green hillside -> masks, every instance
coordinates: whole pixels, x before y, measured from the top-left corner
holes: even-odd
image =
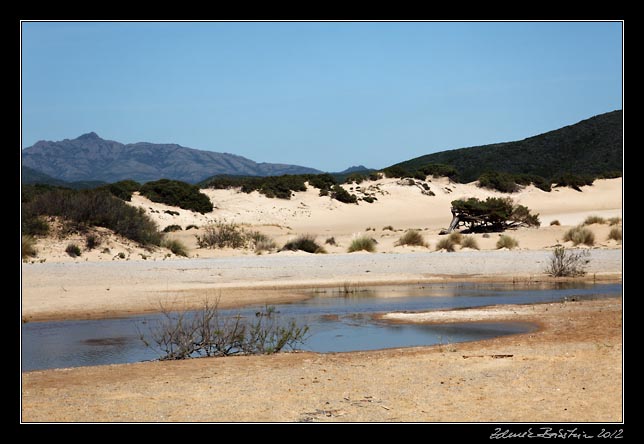
[[[444,151],[426,155],[393,165],[389,168],[401,168],[408,171],[416,171],[428,164],[442,164],[454,167],[457,172],[455,179],[460,182],[476,181],[484,172],[499,172],[540,176],[547,179],[551,179],[570,174],[581,176],[586,175],[596,177],[621,175],[623,159],[623,123],[622,110],[617,110],[587,119],[575,124],[519,141],[501,143]]]

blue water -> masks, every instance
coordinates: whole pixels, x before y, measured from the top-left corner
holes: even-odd
[[[281,318],[292,319],[309,326],[309,337],[301,349],[319,352],[338,352],[442,344],[485,339],[511,334],[528,332],[534,329],[534,325],[523,323],[463,323],[443,325],[396,324],[375,320],[372,314],[396,311],[425,311],[437,309],[474,307],[501,304],[523,304],[621,295],[622,284],[576,284],[527,286],[508,284],[491,284],[457,283],[370,289],[328,290],[310,294],[308,299],[295,303],[275,305]],[[22,371],[42,369],[134,362],[159,359],[160,353],[144,345],[140,338],[140,332],[147,336],[150,328],[158,319],[158,314],[123,318],[81,321],[35,322],[22,325]],[[244,309],[222,310],[222,314],[254,317],[260,306],[254,306]]]

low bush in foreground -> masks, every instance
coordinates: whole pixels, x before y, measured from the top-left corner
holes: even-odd
[[[501,235],[498,240],[496,244],[496,248],[499,249],[505,248],[512,249],[516,248],[519,244],[517,240],[509,236],[505,235]]]
[[[86,246],[87,250],[91,250],[101,245],[102,241],[102,240],[98,235],[94,233],[91,233],[87,235],[86,240]]]
[[[162,246],[169,249],[172,253],[178,256],[188,257],[187,249],[184,244],[177,240],[163,239]]]
[[[234,223],[229,223],[218,221],[216,222],[205,226],[202,235],[196,235],[198,244],[200,248],[244,248],[247,244],[247,240],[245,232],[240,226]]]
[[[37,254],[36,243],[35,239],[31,236],[27,235],[22,235],[21,240],[21,255],[23,259],[27,257],[35,257]]]
[[[556,247],[547,264],[545,272],[551,276],[556,277],[570,277],[581,276],[586,273],[585,269],[590,260],[589,258],[590,254],[588,250],[574,251],[567,250],[563,247]]]
[[[275,241],[268,236],[258,231],[253,231],[246,234],[247,238],[250,240],[251,245],[255,252],[259,254],[265,251],[274,251],[277,247]]]
[[[595,239],[594,233],[589,229],[583,226],[578,226],[568,230],[564,235],[564,241],[572,241],[574,245],[584,244],[590,246],[594,245]]]
[[[612,227],[610,231],[608,237],[609,240],[614,240],[620,242],[622,241],[622,229],[618,227]]]
[[[294,239],[288,242],[282,247],[282,251],[305,251],[305,252],[318,254],[319,253],[326,253],[326,251],[321,245],[317,244],[315,236],[308,234],[304,234],[306,235],[301,235]]]
[[[73,257],[77,257],[81,255],[81,250],[79,246],[73,243],[69,243],[71,244],[68,244],[65,250],[65,251],[69,256]]]
[[[440,240],[436,245],[436,251],[442,250],[446,250],[448,252],[454,252],[455,250],[455,243],[449,236]]]
[[[306,340],[309,328],[305,325],[298,325],[293,319],[286,321],[281,319],[273,306],[267,306],[250,318],[245,318],[240,315],[224,316],[218,309],[218,305],[205,302],[197,312],[187,310],[174,311],[162,306],[162,319],[149,327],[148,335],[139,332],[140,338],[146,346],[156,349],[161,355],[161,360],[179,360],[202,356],[219,357],[239,355],[275,354],[285,349],[294,350]]]
[[[478,250],[480,249],[476,240],[473,236],[464,236],[460,243],[462,248],[468,248]]]
[[[374,239],[370,237],[366,236],[361,236],[352,240],[347,250],[348,253],[359,251],[376,252],[376,243]]]
[[[424,239],[421,233],[417,230],[412,229],[405,232],[394,245],[397,246],[407,245],[412,246],[418,246],[427,247],[427,244]]]

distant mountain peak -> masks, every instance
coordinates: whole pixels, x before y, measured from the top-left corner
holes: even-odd
[[[94,132],[88,132],[90,133],[86,133],[78,137],[76,140],[101,140],[101,138]]]
[[[358,165],[356,166],[352,166],[339,173],[344,174],[361,171],[370,170],[370,169],[362,165]]]

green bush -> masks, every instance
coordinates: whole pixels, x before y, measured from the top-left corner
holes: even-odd
[[[181,214],[177,211],[171,210],[165,210],[162,212],[171,216],[178,216]]]
[[[188,224],[190,225],[187,225],[185,229],[186,231],[195,228],[193,229],[197,229],[199,228],[198,226],[193,224]]]
[[[581,225],[570,229],[564,234],[564,241],[572,241],[574,245],[584,244],[590,246],[594,245],[595,237],[593,232],[587,228]]]
[[[73,257],[77,257],[81,255],[81,250],[79,246],[73,243],[69,243],[71,244],[68,244],[65,250],[65,251],[69,256]]]
[[[21,255],[23,259],[27,257],[35,257],[37,254],[37,250],[35,246],[37,241],[31,236],[27,235],[21,235]]]
[[[337,245],[336,241],[334,237],[330,237],[325,240],[325,244],[326,244],[330,245],[335,246]]]
[[[462,248],[468,248],[478,250],[480,249],[476,240],[473,236],[464,236],[460,243]]]
[[[496,244],[496,248],[499,249],[505,248],[512,249],[516,248],[519,244],[517,240],[509,236],[505,235],[501,235],[498,240]]]
[[[126,201],[130,201],[134,191],[140,191],[141,186],[138,182],[131,180],[124,180],[122,181],[116,182],[106,186],[107,190],[116,197]]]
[[[23,224],[33,223],[33,219],[45,216],[57,216],[63,218],[67,224],[75,224],[80,227],[101,226],[112,230],[116,233],[144,245],[160,245],[161,236],[155,223],[147,216],[142,208],[132,207],[103,189],[87,190],[77,190],[53,189],[34,196],[29,202],[23,203]]]
[[[356,251],[360,251],[375,252],[376,250],[376,243],[374,239],[370,237],[366,236],[361,236],[352,240],[347,250],[347,252],[351,253]]]
[[[586,218],[582,225],[603,224],[607,223],[605,219],[599,216],[595,215],[591,215]]]
[[[174,254],[178,256],[188,257],[188,253],[186,248],[184,244],[179,241],[175,239],[176,240],[163,239],[162,246],[170,250]]]
[[[556,183],[556,187],[569,187],[581,192],[581,186],[588,186],[592,185],[594,181],[594,177],[587,175],[583,175],[565,174],[557,177],[552,180],[553,183]]]
[[[102,240],[101,239],[97,234],[91,233],[86,236],[86,246],[87,250],[91,250],[101,245]]]
[[[506,193],[514,193],[519,189],[513,175],[501,172],[485,172],[478,179],[478,186],[485,188],[496,190]]]
[[[183,228],[179,225],[173,224],[166,226],[163,230],[163,232],[168,233],[168,232],[181,231],[182,229]]]
[[[399,239],[394,245],[395,246],[409,245],[410,246],[418,246],[427,247],[427,244],[424,239],[420,231],[411,229],[406,231]]]
[[[553,220],[550,222],[550,226],[559,226],[560,224],[561,223],[557,220]]]
[[[282,251],[304,251],[310,253],[326,253],[325,249],[316,243],[315,236],[307,234],[301,235],[294,239],[288,242],[282,247]]]
[[[23,210],[22,227],[22,233],[26,235],[35,236],[43,236],[47,235],[50,229],[49,224],[42,216],[25,215]]]
[[[334,185],[331,189],[331,196],[332,198],[344,203],[357,203],[357,198],[355,194],[351,194],[339,185]]]
[[[480,223],[471,227],[472,231],[502,231],[509,228],[520,226],[540,226],[539,214],[532,214],[528,208],[522,205],[515,205],[511,198],[497,198],[489,197],[485,201],[474,198],[455,200],[451,202],[453,210],[463,215],[474,218]]]
[[[449,252],[454,252],[455,250],[455,245],[456,245],[453,240],[448,237],[446,237],[442,239],[436,244],[436,251],[445,250]]]
[[[149,182],[141,186],[140,190],[141,194],[145,196],[153,202],[158,202],[177,207],[198,212],[203,214],[213,210],[213,206],[211,201],[205,194],[201,193],[198,187],[184,182],[166,179],[160,179],[160,180]]]
[[[387,225],[382,228],[382,231],[395,231],[393,226],[391,225]]]
[[[622,229],[618,227],[612,227],[610,231],[608,237],[609,240],[614,240],[620,242],[622,241]]]

